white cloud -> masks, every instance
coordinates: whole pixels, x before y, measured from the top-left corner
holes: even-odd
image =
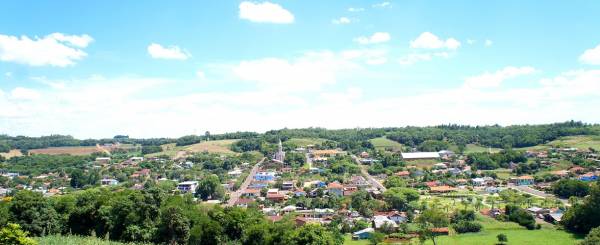
[[[40,93],[34,90],[26,88],[21,87],[17,87],[12,90],[10,94],[11,98],[18,100],[36,100],[40,98],[41,97]]]
[[[385,32],[376,32],[369,37],[365,36],[358,37],[354,39],[354,41],[360,44],[372,44],[383,43],[387,42],[391,40],[391,37],[389,33]]]
[[[488,39],[486,40],[485,41],[485,46],[488,47],[492,46],[493,45],[493,41]]]
[[[329,51],[321,52],[309,52],[300,57],[290,60],[278,58],[268,58],[245,61],[241,62],[233,68],[233,72],[240,80],[255,82],[263,89],[267,89],[283,91],[304,91],[319,90],[323,85],[333,84],[337,81],[337,77],[341,72],[355,68],[357,65]]]
[[[363,8],[349,7],[347,10],[350,12],[362,12],[366,9]]]
[[[350,19],[346,17],[340,17],[340,18],[332,20],[332,23],[335,24],[350,24],[352,22],[351,19]]]
[[[579,61],[585,64],[598,65],[600,65],[600,45],[599,45],[594,48],[586,50],[579,58]]]
[[[460,47],[461,43],[457,40],[453,38],[449,38],[445,40],[441,39],[437,36],[429,32],[424,32],[414,40],[410,42],[410,47],[418,49],[437,49],[444,48],[454,50]]]
[[[388,54],[387,50],[381,49],[357,49],[355,50],[346,50],[341,52],[342,58],[349,60],[358,60],[363,62],[369,65],[376,65],[385,64],[387,61],[387,54]]]
[[[446,52],[431,52],[429,53],[413,53],[400,58],[398,61],[401,65],[410,65],[423,61],[429,61],[433,59],[435,57],[446,58],[444,59],[450,58],[450,54]]]
[[[239,4],[239,18],[248,20],[253,22],[264,23],[288,24],[294,22],[294,16],[292,13],[281,6],[270,2],[261,2],[263,3],[256,2],[244,1]]]
[[[391,3],[387,1],[383,1],[385,2],[377,3],[372,5],[373,8],[391,8]]]
[[[200,79],[205,79],[206,77],[205,73],[201,70],[198,70],[196,73],[196,77]]]
[[[11,62],[33,66],[51,66],[64,67],[74,65],[76,61],[83,59],[87,54],[81,49],[88,46],[93,40],[90,36],[84,34],[79,36],[75,35],[67,35],[60,33],[53,33],[42,38],[36,37],[32,39],[26,36],[16,37],[17,36],[0,35],[0,61]]]
[[[483,74],[467,78],[465,81],[465,87],[474,88],[486,88],[497,87],[501,85],[503,81],[520,76],[534,74],[537,70],[534,68],[529,66],[517,67],[509,66],[495,72],[494,73],[486,72]]]
[[[147,51],[153,59],[164,59],[185,60],[187,59],[192,56],[187,52],[181,49],[177,46],[173,46],[165,47],[159,44],[153,43],[147,47]]]

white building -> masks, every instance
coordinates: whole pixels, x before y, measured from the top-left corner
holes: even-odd
[[[198,181],[184,181],[186,182],[182,182],[177,185],[177,189],[182,192],[193,193],[195,192],[198,186]]]
[[[436,159],[440,158],[440,154],[437,152],[416,152],[404,153],[405,152],[401,153],[403,159],[406,160],[421,160],[432,159]]]

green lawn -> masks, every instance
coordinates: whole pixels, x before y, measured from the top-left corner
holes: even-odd
[[[500,222],[488,217],[479,216],[478,218],[484,227],[482,231],[477,233],[469,233],[457,235],[443,236],[438,237],[437,244],[448,245],[470,245],[491,244],[495,244],[497,240],[496,236],[501,233],[505,234],[507,237],[509,242],[507,244],[545,245],[549,244],[556,245],[567,245],[576,244],[582,237],[568,233],[562,230],[558,230],[551,225],[543,225],[542,229],[538,230],[528,230],[512,222]],[[429,240],[427,244],[433,244]]]
[[[352,240],[352,235],[350,234],[346,234],[344,237],[344,245],[365,245],[370,244],[369,240],[368,239],[358,240]]]
[[[372,139],[369,140],[377,150],[384,150],[401,151],[403,147],[403,145],[395,141],[388,139],[384,137],[381,137]]]
[[[316,138],[293,138],[286,141],[287,142],[303,147],[307,146],[308,145],[313,145],[320,144],[326,141],[324,140],[326,139]]]
[[[523,150],[545,150],[554,147],[560,148],[573,147],[580,149],[584,149],[593,148],[600,151],[600,136],[566,136],[547,143],[548,144],[543,144],[535,146],[519,148],[516,149]]]
[[[111,245],[140,244],[138,243],[124,243],[104,240],[99,238],[91,237],[72,236],[52,235],[53,236],[38,237],[34,239],[39,242],[40,245]]]
[[[487,152],[491,150],[492,153],[495,153],[500,151],[502,149],[498,148],[490,148],[474,144],[467,144],[464,152],[465,154],[479,152]]]

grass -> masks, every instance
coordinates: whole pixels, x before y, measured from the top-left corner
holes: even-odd
[[[34,239],[41,245],[109,245],[142,244],[140,243],[124,243],[106,240],[94,237],[87,237],[68,235],[69,236],[57,235],[50,235],[52,236],[38,237]]]
[[[541,245],[551,244],[556,245],[565,245],[576,244],[582,237],[568,233],[565,231],[556,229],[553,225],[543,225],[541,230],[529,230],[512,222],[500,222],[488,217],[478,216],[478,220],[483,226],[483,231],[476,233],[470,233],[445,236],[441,236],[437,238],[438,244],[451,245],[468,245],[491,244],[495,244],[497,240],[496,236],[501,233],[505,234],[508,239],[508,244],[518,244]],[[433,244],[429,240],[426,244]]]
[[[483,152],[488,152],[490,149],[490,148],[474,144],[467,144],[464,153],[466,154],[470,153]],[[498,148],[491,148],[491,151],[493,153],[499,152],[502,149]]]
[[[382,150],[401,151],[403,147],[403,145],[395,141],[388,139],[384,137],[381,137],[377,138],[371,139],[369,140],[377,150]]]
[[[596,150],[600,150],[600,136],[581,135],[579,136],[570,136],[562,137],[553,141],[543,144],[535,146],[519,148],[517,149],[522,150],[546,150],[552,147],[559,148],[574,147],[580,149],[585,149],[592,148]]]
[[[7,153],[0,153],[1,157],[2,155],[3,157],[8,159],[13,157],[22,156],[22,154],[20,150],[16,149],[13,149],[11,150]]]
[[[352,240],[352,235],[350,234],[345,234],[344,237],[344,245],[363,245],[370,244],[369,240],[368,239],[356,240]]]
[[[304,147],[308,145],[313,145],[320,144],[326,141],[324,140],[326,139],[316,138],[292,138],[288,140],[287,139],[286,143],[288,142],[295,145],[302,147]]]
[[[146,155],[146,157],[151,157],[163,155],[166,155],[170,157],[176,157],[178,154],[178,152],[188,152],[192,153],[201,152],[205,152],[223,154],[236,154],[230,149],[232,144],[238,141],[237,139],[229,139],[227,140],[222,140],[206,141],[195,144],[184,146],[178,146],[174,143],[169,144],[161,145],[163,151]]]

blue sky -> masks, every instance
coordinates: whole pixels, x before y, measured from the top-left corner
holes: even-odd
[[[596,1],[546,1],[542,4],[533,1],[295,1],[180,1],[176,4],[162,1],[99,1],[95,3],[76,1],[10,1],[2,3],[0,11],[0,133],[15,135],[69,134],[79,137],[110,137],[115,134],[127,134],[137,137],[181,136],[187,134],[244,130],[259,131],[287,127],[293,128],[315,126],[331,128],[370,127],[457,123],[473,125],[543,123],[574,119],[592,123],[600,123],[600,31],[600,4]]]

